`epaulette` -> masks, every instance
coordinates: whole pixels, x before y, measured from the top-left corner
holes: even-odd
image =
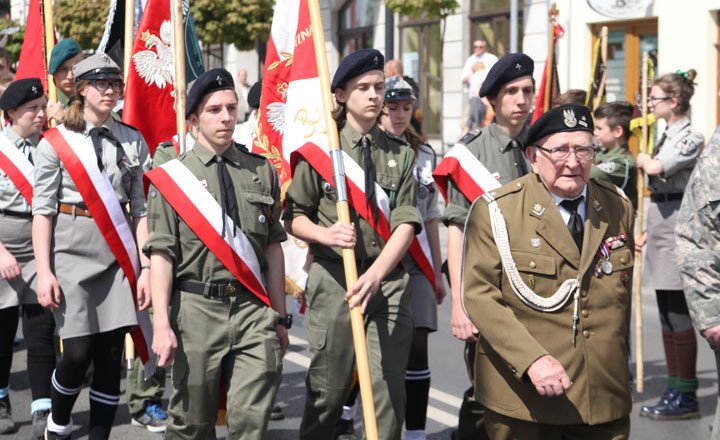
[[[159,149],[171,147],[174,149],[174,144],[171,142],[173,141],[164,141],[157,145],[156,150]]]
[[[391,140],[406,146],[410,146],[409,142],[388,132],[389,131],[381,130],[382,134],[383,132],[387,138]]]
[[[468,145],[478,137],[479,137],[482,132],[482,129],[478,128],[470,131],[463,136],[457,143],[467,146]]]
[[[269,160],[264,156],[260,154],[250,151],[242,144],[240,144],[236,142],[234,142],[235,147],[242,153],[258,159],[260,159],[264,161]]]
[[[119,124],[129,128],[135,131],[139,132],[141,131],[132,125],[126,123],[119,119],[118,119],[114,121]]]
[[[507,183],[509,184],[504,185],[497,189],[493,190],[488,193],[492,198],[498,199],[503,197],[517,192],[521,190],[524,186],[524,182],[519,181],[519,179],[515,179],[517,180]]]

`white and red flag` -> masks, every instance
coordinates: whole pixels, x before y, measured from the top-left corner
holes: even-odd
[[[44,49],[44,30],[40,0],[30,0],[28,5],[25,34],[16,72],[15,79],[34,78],[38,78],[41,80],[44,90],[48,92],[48,72]]]

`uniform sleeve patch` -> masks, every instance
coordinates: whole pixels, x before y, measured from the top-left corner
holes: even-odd
[[[689,137],[682,140],[680,144],[680,150],[681,154],[686,155],[693,155],[697,151],[698,147],[698,143],[692,138]]]
[[[606,173],[612,173],[616,170],[616,166],[615,162],[604,162],[597,165],[598,168]]]

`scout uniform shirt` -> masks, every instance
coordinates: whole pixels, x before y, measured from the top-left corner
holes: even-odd
[[[637,206],[637,171],[635,159],[633,155],[628,151],[627,143],[612,149],[600,148],[595,158],[593,166],[590,173],[590,177],[604,180],[613,184],[623,190],[633,204],[633,208]]]
[[[704,141],[702,134],[690,125],[689,117],[683,117],[668,127],[655,146],[654,158],[662,164],[663,172],[656,176],[648,176],[648,186],[653,194],[672,194],[683,193],[697,159],[703,147]]]
[[[467,147],[498,181],[501,186],[521,176],[515,163],[515,158],[512,148],[512,139],[499,127],[494,122],[483,129],[479,136],[472,140]],[[466,198],[450,177],[447,187],[448,204],[443,214],[442,219],[445,224],[453,223],[464,225],[470,208],[474,201]],[[522,147],[527,131],[526,126],[516,138]],[[523,152],[520,152],[525,162],[525,168],[529,171],[531,167]]]
[[[9,211],[15,213],[31,213],[31,207],[7,174],[0,168],[0,211]],[[36,151],[36,146],[38,142],[38,134],[27,139],[23,139],[12,130],[10,125],[4,129],[2,134],[6,136],[20,151],[24,155],[33,163],[33,156]]]
[[[415,227],[415,233],[419,232],[421,227],[416,208],[417,183],[413,175],[415,164],[414,154],[411,148],[400,140],[380,130],[377,124],[365,136],[370,137],[371,153],[376,173],[376,182],[388,194],[391,212],[389,221],[391,233],[399,224],[410,223]],[[284,218],[289,219],[303,215],[321,227],[330,227],[338,221],[336,203],[336,192],[329,182],[324,181],[316,171],[302,158],[296,165],[292,181],[286,193],[286,207]],[[357,244],[355,248],[355,255],[358,260],[374,259],[379,256],[386,243],[367,222],[350,206],[350,219],[355,225],[357,232]],[[340,142],[342,150],[363,167],[361,140],[363,136],[346,123],[340,132]],[[313,242],[310,246],[310,253],[317,257],[336,260],[342,260],[341,248],[331,248]]]
[[[280,205],[279,200],[280,191],[277,174],[274,168],[264,157],[243,151],[232,144],[222,155],[234,186],[240,220],[239,228],[244,232],[252,245],[263,273],[269,267],[264,253],[268,245],[286,240],[287,236],[279,220]],[[206,284],[235,281],[236,279],[180,217],[155,187],[150,185],[148,216],[150,235],[143,249],[147,256],[156,251],[166,254],[174,260],[176,267],[176,281],[199,281]],[[201,145],[197,146],[178,158],[206,187],[216,201],[222,205],[221,188],[218,177],[215,153]]]
[[[102,125],[110,131],[119,142],[122,148],[118,148],[106,138],[102,137],[102,156],[101,160],[119,201],[123,205],[129,202],[131,217],[143,217],[147,209],[143,185],[143,173],[149,169],[151,159],[148,148],[139,131],[110,117]],[[75,184],[51,145],[43,139],[38,146],[35,161],[35,185],[32,205],[34,215],[57,215],[57,202],[68,204],[84,206],[83,200]],[[89,139],[89,132],[95,126],[88,122],[84,133]]]

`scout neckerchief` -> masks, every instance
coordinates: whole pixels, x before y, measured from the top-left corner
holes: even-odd
[[[125,211],[121,205],[106,172],[99,169],[94,148],[90,138],[82,133],[71,131],[62,125],[44,132],[43,137],[53,148],[69,174],[102,235],[128,280],[134,302],[136,297],[137,280],[140,273],[140,266],[137,246]],[[141,360],[147,365],[152,338],[152,329],[147,313],[138,313],[138,326],[131,333]]]
[[[438,165],[433,173],[433,176],[441,193],[447,202],[447,192],[448,182],[450,177],[463,195],[472,203],[479,197],[488,192],[496,189],[501,186],[499,182],[468,148],[462,143],[457,143],[445,156],[445,157]]]
[[[181,218],[236,279],[266,304],[270,304],[257,255],[249,240],[228,215],[225,215],[224,223],[229,232],[223,233],[223,211],[221,206],[188,168],[176,158],[144,174],[157,189]]]
[[[31,205],[33,193],[34,179],[34,167],[28,158],[18,149],[16,145],[9,140],[7,136],[0,134],[0,169],[5,172],[29,205]]]
[[[375,196],[378,213],[377,219],[374,219],[371,211],[368,207],[365,191],[365,177],[363,168],[352,158],[343,151],[342,153],[346,175],[346,184],[348,192],[348,201],[351,207],[387,242],[391,237],[390,224],[390,215],[391,211],[389,197],[382,187],[375,183]],[[334,188],[333,165],[328,151],[312,143],[308,143],[291,153],[290,164],[293,172],[300,157],[304,158],[317,173]],[[409,249],[410,254],[416,263],[435,289],[435,279],[430,248],[424,228],[422,232],[414,237]]]

